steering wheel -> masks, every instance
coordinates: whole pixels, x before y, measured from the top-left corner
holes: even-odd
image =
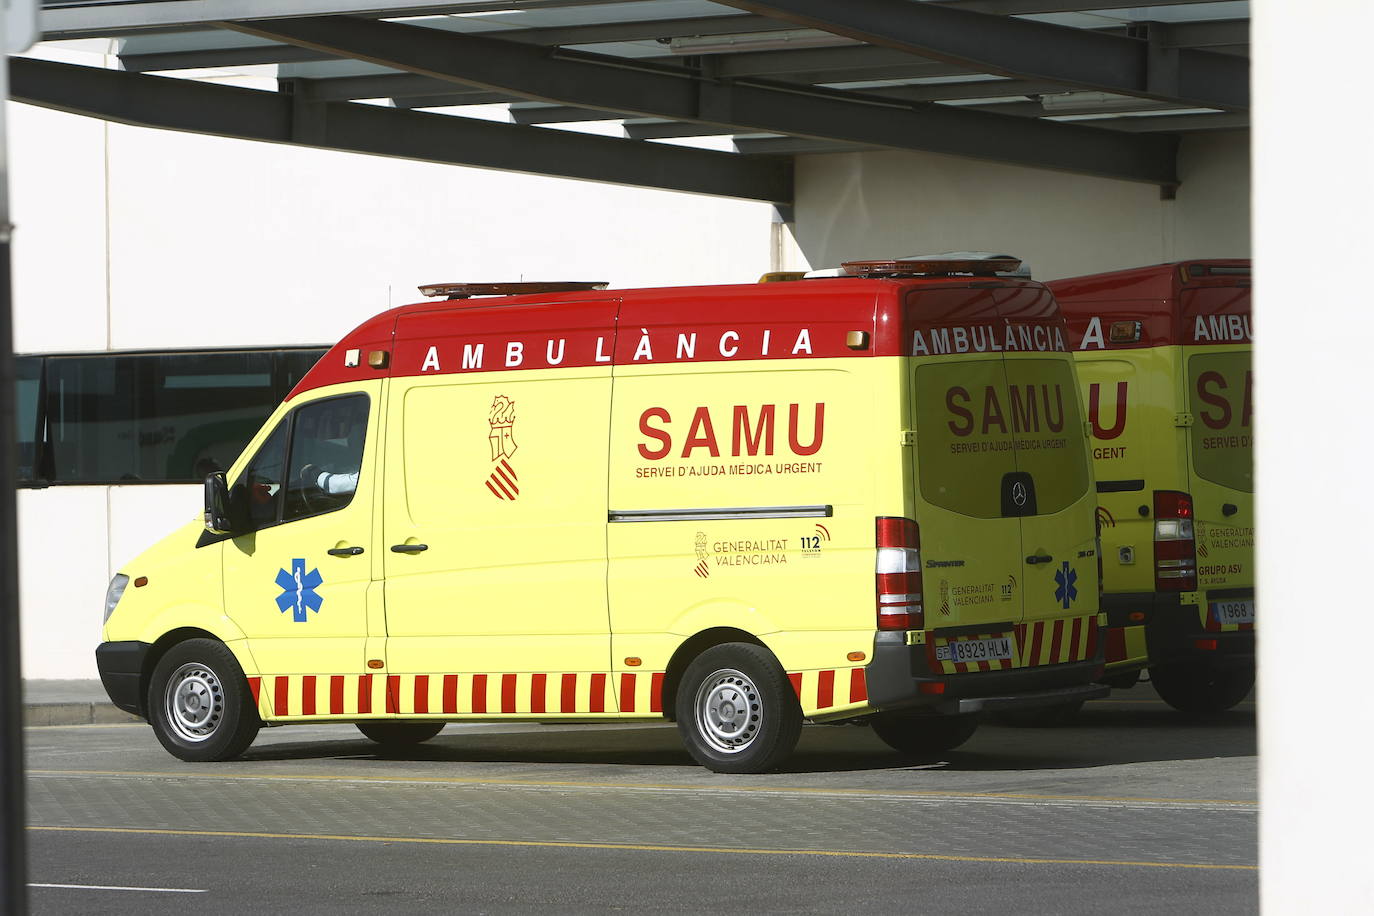
[[[324,494],[318,484],[318,479],[322,471],[315,465],[308,463],[301,468],[297,478],[297,491],[300,496],[301,502],[307,511],[312,512],[316,511],[321,507],[311,502],[311,494],[319,496]]]

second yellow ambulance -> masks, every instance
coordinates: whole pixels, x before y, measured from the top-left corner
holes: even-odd
[[[1247,695],[1254,682],[1255,607],[1251,277],[1249,260],[1194,260],[1050,282],[1066,317],[1091,424],[1102,536],[1108,682],[1123,687],[1135,682],[1145,667],[1160,697],[1179,710],[1209,714],[1233,707]]]
[[[437,285],[426,292],[447,299],[397,308],[364,323],[326,354],[225,473],[207,480],[206,524],[189,524],[125,566],[112,582],[98,667],[114,702],[147,718],[166,749],[185,760],[221,760],[243,752],[262,724],[349,721],[381,743],[421,742],[454,720],[675,720],[691,755],[717,772],[760,772],[790,754],[803,721],[866,721],[890,746],[916,754],[947,750],[970,736],[983,709],[1033,708],[1103,694],[1093,487],[1083,418],[1063,321],[1045,286],[1005,275],[1015,261],[933,260],[847,264],[845,277],[741,286],[605,291],[592,284]]]

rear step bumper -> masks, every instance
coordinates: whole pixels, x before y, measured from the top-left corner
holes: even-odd
[[[1109,686],[1097,684],[1089,684],[1080,686],[1001,696],[976,697],[946,700],[931,707],[932,711],[940,715],[958,715],[985,712],[1019,710],[1064,705],[1108,696],[1112,690]]]
[[[1013,669],[945,674],[931,671],[922,646],[906,646],[904,632],[878,632],[875,640],[873,660],[867,670],[867,687],[870,704],[880,711],[911,710],[940,715],[987,710],[1049,706],[1107,695],[1110,688],[1095,682],[1103,670],[1102,643],[1100,639],[1094,657],[1080,661]]]

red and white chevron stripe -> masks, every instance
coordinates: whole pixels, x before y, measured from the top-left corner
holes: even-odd
[[[499,464],[486,481],[486,486],[498,499],[515,500],[519,494],[519,489],[517,484],[518,478],[514,470],[503,457]]]

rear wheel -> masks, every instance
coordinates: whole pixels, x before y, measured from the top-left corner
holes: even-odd
[[[1150,680],[1161,698],[1176,710],[1193,715],[1215,714],[1231,709],[1243,700],[1253,687],[1255,674],[1253,665],[1232,669],[1218,669],[1199,666],[1179,665],[1150,668]]]
[[[417,745],[434,737],[444,728],[445,723],[420,723],[379,721],[355,722],[359,731],[367,738],[386,747],[401,747]]]
[[[244,674],[234,655],[222,642],[204,638],[187,640],[170,648],[158,662],[151,677],[147,702],[148,720],[161,744],[174,756],[187,761],[220,761],[237,757],[252,743],[261,725]]]
[[[678,728],[687,749],[696,761],[712,771],[726,773],[757,773],[772,769],[793,752],[801,730],[801,710],[787,676],[772,654],[760,646],[733,642],[706,650],[688,666],[677,694],[676,713]]]
[[[979,715],[939,716],[919,716],[906,713],[887,713],[875,717],[869,722],[875,734],[893,749],[911,757],[924,758],[939,754],[959,746],[971,737],[979,725]]]

